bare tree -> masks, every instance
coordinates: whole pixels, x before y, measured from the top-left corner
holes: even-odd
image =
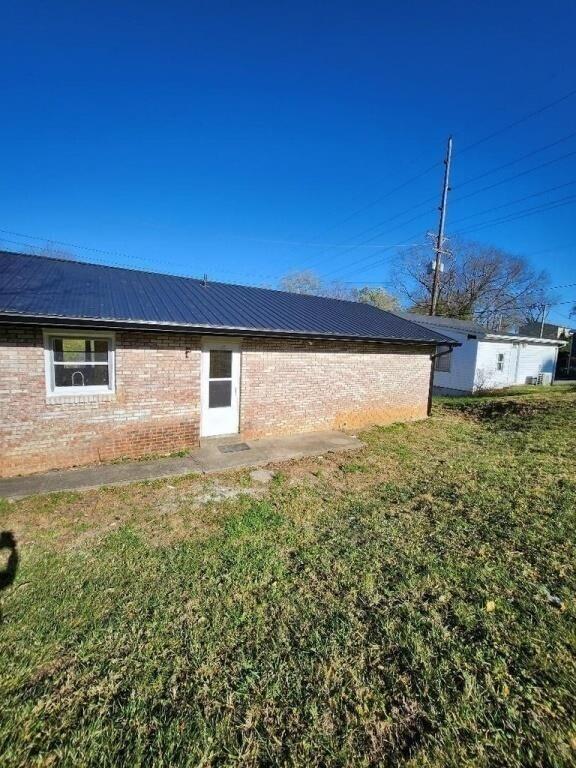
[[[309,270],[290,273],[282,277],[279,284],[281,290],[294,293],[316,295],[321,295],[321,280],[317,274]]]
[[[56,247],[47,243],[44,247],[39,247],[35,249],[38,255],[46,256],[52,258],[64,260],[78,260],[78,256],[73,252],[64,248]]]
[[[448,254],[443,257],[444,269],[441,275],[437,314],[462,319],[474,319],[488,327],[505,329],[527,320],[541,318],[545,306],[554,301],[548,288],[549,277],[546,271],[535,271],[524,257],[513,255],[493,246],[462,240],[452,240]],[[433,279],[430,248],[425,246],[418,246],[401,253],[398,258],[396,279],[402,293],[416,312],[428,313]]]

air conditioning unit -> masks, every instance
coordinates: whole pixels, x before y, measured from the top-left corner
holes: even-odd
[[[536,376],[527,376],[526,379],[526,384],[529,385],[537,385],[538,383],[538,377]]]
[[[552,374],[547,372],[543,372],[538,374],[537,379],[537,384],[541,386],[548,386],[552,384]]]

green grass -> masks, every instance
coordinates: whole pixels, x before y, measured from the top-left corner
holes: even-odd
[[[0,595],[0,764],[4,766],[274,766],[566,766],[576,764],[576,635],[575,628],[576,390],[554,389],[441,402],[427,422],[370,430],[362,435],[368,447],[346,460],[337,454],[283,464],[269,487],[254,497],[245,472],[222,476],[218,482],[242,491],[231,500],[199,504],[197,498],[215,480],[195,477],[25,500],[0,507],[0,530],[12,530],[19,544],[20,563],[15,582]]]

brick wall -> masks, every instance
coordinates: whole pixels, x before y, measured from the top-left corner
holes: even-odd
[[[59,467],[79,465],[121,457],[135,457],[153,453],[165,453],[195,446],[199,440],[200,385],[200,346],[198,337],[180,334],[116,332],[116,392],[112,394],[56,398],[46,396],[42,330],[29,327],[0,328],[0,476],[29,473]]]
[[[46,395],[42,330],[23,326],[0,329],[0,477],[28,473],[119,458],[170,452],[197,446],[199,438],[200,410],[200,338],[194,335],[128,331],[116,333],[116,390],[114,394],[53,398]],[[240,430],[248,437],[337,428],[356,428],[372,424],[425,418],[426,414],[430,368],[430,353],[421,348],[399,348],[375,344],[247,339],[243,340]]]
[[[426,418],[431,365],[430,352],[423,348],[399,348],[385,344],[260,340],[243,342],[241,404],[241,428],[247,437],[324,429],[356,428],[370,425]]]

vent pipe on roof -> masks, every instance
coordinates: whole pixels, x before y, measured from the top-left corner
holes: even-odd
[[[205,287],[206,289],[207,285],[208,277],[206,273],[204,273],[203,280],[203,287]]]

